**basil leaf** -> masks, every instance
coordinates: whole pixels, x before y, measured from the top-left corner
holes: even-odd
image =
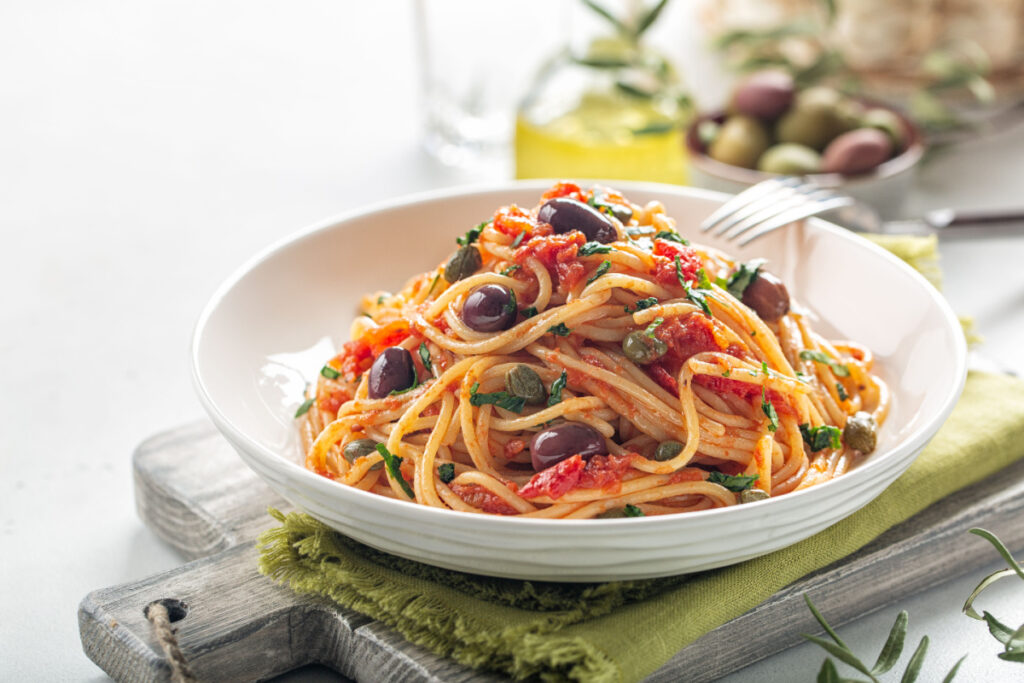
[[[840,401],[845,401],[849,399],[849,396],[846,391],[842,384],[836,381],[835,387],[836,386],[838,397]]]
[[[390,453],[384,444],[377,444],[376,449],[383,458],[385,463],[386,468],[391,477],[395,479],[409,498],[415,498],[415,494],[402,474],[400,468],[401,458]]]
[[[747,287],[757,278],[759,269],[766,263],[766,259],[753,259],[755,260],[740,264],[735,272],[730,275],[725,288],[737,299],[741,299]]]
[[[658,299],[655,297],[650,297],[638,300],[632,310],[627,304],[624,308],[626,313],[634,313],[649,308],[658,304]]]
[[[611,261],[605,259],[598,267],[595,271],[593,275],[587,280],[586,284],[590,284],[607,272],[611,267]]]
[[[464,236],[456,238],[457,243],[462,246],[467,246],[477,241],[484,228],[493,221],[485,221],[467,231]]]
[[[430,353],[426,346],[425,342],[421,342],[418,353],[426,371],[432,374],[432,363]]]
[[[579,256],[587,256],[595,254],[608,254],[612,249],[611,247],[595,241],[589,241],[579,248],[577,254]]]
[[[642,509],[635,505],[631,504],[627,504],[623,510],[625,517],[641,517],[646,516]]]
[[[525,405],[525,398],[515,396],[506,391],[502,391],[483,394],[476,393],[480,383],[475,383],[471,389],[470,403],[474,406],[479,406],[489,404],[517,413],[521,413]]]
[[[805,423],[799,426],[800,431],[804,441],[810,448],[813,453],[828,448],[837,449],[841,447],[841,431],[836,427],[825,425],[810,428],[809,424]]]
[[[550,388],[547,406],[554,406],[562,401],[562,390],[567,386],[567,373],[564,369],[559,378],[555,379]]]
[[[850,371],[848,367],[833,360],[822,351],[802,350],[799,355],[800,359],[805,360],[810,360],[817,363],[829,366],[835,375],[841,377],[846,377],[850,376]]]
[[[654,235],[654,239],[662,239],[684,245],[688,246],[691,243],[686,239],[681,237],[678,233],[671,231],[663,231],[658,232]]]
[[[571,330],[563,323],[559,323],[558,325],[554,326],[548,328],[548,332],[556,335],[565,337],[569,336]]]
[[[675,268],[677,279],[681,285],[689,300],[699,306],[707,317],[712,317],[711,311],[706,299],[706,290],[693,289],[690,285],[684,278],[682,274],[681,263],[679,256],[677,254],[674,258]]]
[[[327,365],[324,365],[321,370],[320,373],[322,376],[328,379],[337,379],[342,374],[335,369]]]
[[[517,298],[514,290],[509,289],[510,296],[510,300],[503,306],[503,312],[510,314],[515,314],[518,308],[517,303]]]
[[[708,482],[718,484],[733,492],[739,492],[749,489],[760,476],[756,474],[752,475],[729,475],[716,471],[711,472],[707,480]]]
[[[453,463],[441,463],[438,468],[438,474],[441,481],[446,484],[451,483],[455,477],[455,469]]]
[[[314,403],[314,398],[308,398],[298,407],[294,415],[295,418],[298,418],[306,414]]]
[[[770,432],[776,432],[779,425],[779,419],[775,408],[773,404],[767,400],[765,387],[762,384],[762,400],[761,407],[764,414],[769,420],[769,424],[768,428]]]
[[[530,318],[537,315],[538,311],[534,305],[529,307],[521,310],[520,313],[524,318]]]

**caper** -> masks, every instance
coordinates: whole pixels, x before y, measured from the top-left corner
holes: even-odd
[[[622,518],[626,517],[625,511],[625,507],[618,507],[614,508],[611,508],[595,516],[596,519],[609,519]]]
[[[877,444],[877,424],[872,414],[861,411],[849,417],[843,430],[843,441],[847,447],[865,454],[873,452]]]
[[[547,396],[543,382],[537,373],[527,365],[519,364],[505,372],[505,383],[507,391],[517,397],[525,399],[527,404],[536,405],[543,404]]]
[[[376,447],[378,442],[367,438],[363,438],[351,442],[346,445],[343,450],[344,458],[353,465],[358,458],[367,456],[377,452]],[[384,465],[383,460],[373,465],[370,469],[371,471],[381,469]]]
[[[656,360],[665,354],[668,349],[665,343],[641,330],[637,330],[628,334],[623,340],[622,345],[623,353],[633,362],[639,364],[647,364]]]
[[[765,491],[758,488],[752,488],[741,491],[739,498],[741,504],[750,503],[767,499],[771,496]]]
[[[482,260],[478,248],[468,245],[460,248],[451,258],[445,268],[444,277],[450,284],[470,276],[476,272],[482,266]]]
[[[683,444],[679,442],[670,440],[659,444],[653,454],[653,459],[657,461],[666,461],[675,458],[684,448]]]
[[[758,163],[758,169],[765,172],[787,175],[802,175],[820,173],[821,157],[819,153],[807,146],[795,143],[780,143],[769,148],[761,157]]]
[[[770,144],[768,135],[760,122],[749,116],[735,115],[728,118],[722,125],[718,134],[708,148],[708,156],[723,163],[748,168],[754,168],[760,156]]]
[[[903,123],[899,116],[890,110],[876,108],[868,111],[862,118],[862,126],[879,129],[890,137],[894,148],[899,150],[904,143],[906,135]]]

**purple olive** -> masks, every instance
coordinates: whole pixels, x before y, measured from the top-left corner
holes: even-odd
[[[732,108],[739,113],[765,120],[776,120],[789,109],[793,102],[795,90],[793,79],[789,74],[779,71],[763,71],[754,74],[741,83],[733,95]]]
[[[604,437],[595,428],[582,423],[566,422],[541,431],[534,435],[530,442],[531,461],[535,471],[541,471],[577,454],[585,458],[595,455],[608,453]]]
[[[822,172],[849,175],[863,173],[871,170],[889,158],[893,150],[892,140],[886,133],[874,128],[862,128],[838,135],[824,150],[822,158]]]
[[[369,371],[368,384],[368,393],[370,398],[377,399],[386,397],[395,391],[401,391],[412,387],[416,381],[416,373],[411,354],[405,349],[398,347],[391,347],[384,350],[374,361]]]
[[[755,311],[762,320],[769,322],[773,322],[778,320],[789,311],[790,301],[787,288],[781,280],[767,271],[759,270],[756,278],[745,289],[742,296],[742,302]]]
[[[609,243],[618,239],[618,231],[609,218],[594,208],[588,205],[568,197],[560,197],[549,200],[541,207],[538,214],[539,221],[550,224],[556,233],[565,233],[575,229],[582,232],[588,240],[603,243]]]
[[[514,324],[518,313],[515,296],[509,288],[496,284],[487,284],[474,289],[467,297],[462,309],[461,316],[463,322],[472,329],[479,332],[493,332],[507,330]]]

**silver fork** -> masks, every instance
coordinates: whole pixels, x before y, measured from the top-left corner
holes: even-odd
[[[797,177],[784,177],[765,180],[743,191],[725,203],[701,223],[700,230],[721,236],[742,246],[792,222],[853,204],[854,200],[847,196],[819,186],[805,178]]]

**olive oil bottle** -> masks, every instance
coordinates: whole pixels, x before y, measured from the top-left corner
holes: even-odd
[[[611,19],[617,35],[588,40],[581,50],[568,49],[551,59],[541,70],[518,111],[515,135],[515,173],[517,178],[597,178],[650,181],[683,184],[687,183],[684,135],[693,109],[676,73],[666,59],[643,45],[639,38],[656,17],[640,15],[631,19]]]

